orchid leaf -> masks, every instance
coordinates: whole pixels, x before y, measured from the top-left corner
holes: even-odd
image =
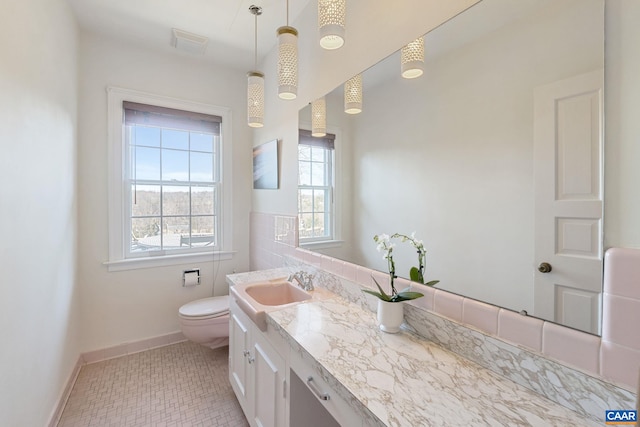
[[[424,283],[424,278],[422,274],[418,268],[413,266],[410,270],[410,280],[414,282],[423,283]]]
[[[439,280],[435,280],[425,283],[426,286],[433,286],[437,284],[438,282],[439,284]]]
[[[425,295],[421,294],[423,293],[407,291],[409,292],[402,292],[398,293],[398,296],[397,301],[411,300],[419,298]]]
[[[374,291],[366,289],[362,289],[363,292],[370,294],[384,301],[391,302],[391,299],[388,295],[384,294],[384,295]]]
[[[387,295],[381,287],[380,285],[375,278],[376,277],[371,276],[372,279],[376,285],[382,295],[386,298],[389,298],[384,300],[391,300],[391,296]]]
[[[380,292],[376,292],[372,290],[366,289],[362,289],[363,292],[370,294],[384,301],[391,302],[393,301],[392,297],[385,293],[384,291],[372,275],[372,278],[377,287]]]

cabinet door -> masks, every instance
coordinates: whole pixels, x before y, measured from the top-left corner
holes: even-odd
[[[254,344],[250,361],[253,368],[253,386],[251,392],[254,404],[254,418],[250,424],[262,427],[281,427],[286,425],[285,416],[285,410],[287,391],[285,361],[269,343],[263,335],[257,331],[254,335]]]
[[[248,402],[248,386],[250,365],[248,361],[250,345],[250,324],[233,312],[230,317],[230,334],[229,357],[229,379],[241,406],[247,417],[250,417],[250,408],[247,406]]]

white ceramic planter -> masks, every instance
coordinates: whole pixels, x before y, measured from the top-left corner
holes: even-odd
[[[389,333],[396,333],[400,331],[400,325],[402,324],[404,312],[403,311],[404,304],[401,302],[387,302],[382,300],[378,300],[377,318],[380,330]]]

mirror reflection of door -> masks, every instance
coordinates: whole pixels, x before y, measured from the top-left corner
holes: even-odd
[[[534,143],[535,206],[535,256],[534,311],[533,315],[599,335],[600,301],[602,277],[603,165],[603,71],[599,70],[536,88],[535,92]]]

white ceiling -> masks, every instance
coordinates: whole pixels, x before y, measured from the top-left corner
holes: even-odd
[[[258,18],[258,53],[259,59],[268,53],[276,44],[276,29],[286,24],[287,12],[287,0],[75,0],[67,0],[76,14],[79,24],[83,29],[128,43],[156,50],[174,51],[178,54],[189,55],[178,51],[171,46],[172,27],[206,37],[209,41],[204,57],[214,62],[246,71],[253,69],[254,57],[254,16],[249,11],[249,6],[254,4],[263,8],[263,13]],[[297,0],[289,2],[289,23],[291,24],[311,0]]]

